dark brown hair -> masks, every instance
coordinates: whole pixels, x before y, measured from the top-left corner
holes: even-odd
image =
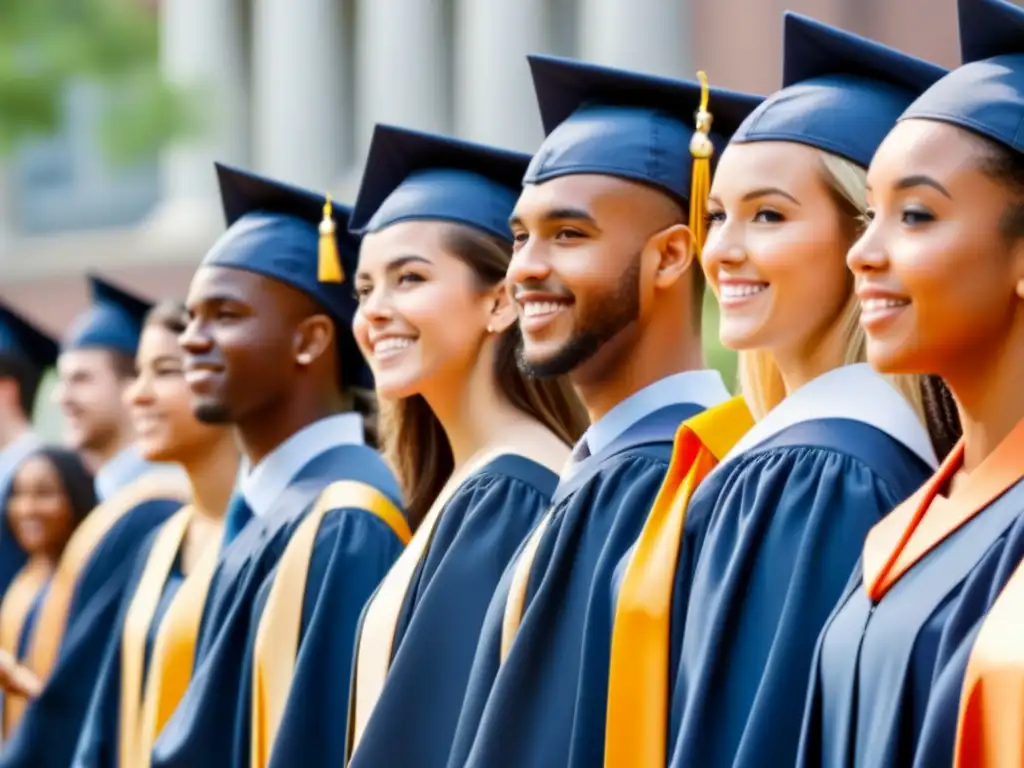
[[[183,334],[187,326],[187,313],[184,303],[177,300],[164,300],[153,307],[146,316],[143,327],[157,326],[166,330],[177,336]]]
[[[404,491],[408,517],[413,529],[417,527],[450,477],[454,467],[454,459],[445,432],[423,396],[415,395],[395,401],[382,401],[380,407],[384,438],[384,453],[395,470]],[[568,444],[574,443],[584,431],[588,422],[586,414],[567,379],[563,377],[542,380],[530,378],[519,370],[517,360],[520,338],[518,326],[514,325],[500,335],[495,356],[494,375],[502,394],[512,405],[540,422]],[[449,224],[444,248],[472,269],[481,286],[494,286],[504,278],[511,256],[511,245],[499,239],[462,225]]]

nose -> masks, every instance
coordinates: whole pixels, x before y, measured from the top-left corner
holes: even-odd
[[[368,323],[375,324],[385,322],[393,317],[393,309],[390,292],[383,287],[379,287],[364,294],[360,302],[356,317],[362,316]]]
[[[203,325],[200,319],[193,317],[189,321],[185,329],[178,337],[179,346],[185,351],[191,354],[200,354],[208,351],[213,347],[212,340],[208,333],[204,330]]]
[[[149,375],[145,372],[140,372],[124,391],[124,402],[129,406],[133,406],[138,407],[152,402],[152,389]]]
[[[535,244],[528,240],[515,250],[506,272],[506,283],[511,291],[518,284],[530,282],[541,282],[550,277],[552,270],[544,248],[539,244]]]
[[[864,274],[884,270],[888,263],[888,256],[883,246],[879,223],[876,218],[868,227],[848,251],[846,260],[848,268],[855,274]]]
[[[747,259],[746,248],[742,238],[742,233],[735,228],[726,223],[710,230],[701,254],[701,266],[709,279],[716,274],[722,266],[737,266]]]

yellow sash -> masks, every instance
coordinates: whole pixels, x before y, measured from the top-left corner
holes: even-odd
[[[156,538],[126,616],[122,637],[120,710],[120,765],[137,766],[136,756],[138,752],[144,679],[146,641],[169,575],[179,552],[194,512],[192,506],[185,506],[163,525]]]
[[[41,565],[30,562],[21,569],[11,583],[0,605],[0,648],[16,659],[25,621],[40,592],[45,586],[52,573],[48,564]],[[11,734],[20,720],[27,703],[24,698],[5,692],[3,712],[3,735],[5,739]]]
[[[677,433],[669,469],[627,565],[616,606],[612,637],[609,677],[605,762],[607,768],[664,765],[667,760],[666,729],[668,718],[669,665],[673,585],[688,503],[699,484],[753,425],[753,419],[742,397],[737,397],[685,421]]]
[[[955,768],[1021,768],[1024,764],[1024,564],[1020,564],[1008,581],[984,620],[971,652],[961,693],[955,753]]]
[[[149,768],[154,743],[184,695],[192,675],[197,640],[208,591],[219,560],[220,540],[213,540],[205,547],[202,555],[175,595],[157,631],[141,703],[136,757],[134,762],[128,763],[133,768]]]
[[[532,567],[540,544],[549,526],[552,511],[548,510],[528,538],[515,565],[503,617],[500,652],[500,664],[505,662],[520,625],[525,607],[527,590]]]
[[[165,472],[154,472],[138,479],[98,506],[79,524],[65,548],[53,576],[46,596],[41,606],[28,657],[28,666],[43,682],[49,677],[57,658],[66,628],[70,608],[80,574],[89,562],[96,548],[111,528],[138,505],[144,502],[162,498],[179,500],[184,505],[190,493],[185,479],[177,474]]]
[[[314,508],[295,531],[282,555],[259,622],[254,648],[252,706],[251,765],[262,768],[268,764],[272,747],[280,725],[291,684],[299,645],[304,597],[309,566],[317,534],[324,516],[331,510],[346,508],[361,508],[378,517],[390,527],[404,544],[409,543],[411,532],[404,515],[383,493],[368,484],[356,481],[340,481],[331,484],[319,495]]]

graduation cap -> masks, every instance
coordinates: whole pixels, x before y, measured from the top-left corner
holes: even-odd
[[[522,177],[531,159],[528,155],[414,130],[378,124],[374,130],[360,188],[348,224],[352,231],[362,234],[376,231],[400,221],[417,220],[439,220],[468,225],[509,242],[513,239],[508,220],[521,190]]]
[[[744,142],[777,140],[802,143],[843,157],[862,167],[867,167],[878,146],[910,103],[946,73],[945,69],[870,40],[792,12],[784,13],[784,60],[782,89],[769,96],[735,131],[733,141]]]
[[[45,333],[19,313],[0,301],[0,354],[6,354],[24,359],[32,364],[37,370],[42,371],[54,365],[59,353],[59,344],[56,339]]]
[[[215,164],[227,229],[202,260],[200,267],[217,266],[249,271],[288,285],[310,297],[334,320],[342,356],[343,384],[372,387],[372,377],[351,336],[350,325],[357,308],[351,285],[346,284],[346,274],[354,274],[358,257],[359,238],[347,230],[351,208],[334,204],[329,195],[322,195],[223,164]]]
[[[92,298],[92,306],[74,321],[63,343],[63,350],[94,348],[108,349],[135,357],[145,317],[152,307],[151,303],[125,290],[94,274],[88,276]]]
[[[917,118],[941,121],[973,131],[998,142],[1017,152],[1024,152],[1024,133],[1020,130],[1024,119],[1024,10],[1004,0],[959,0],[960,43],[964,64],[944,77],[918,98],[904,113],[901,119]]]
[[[533,55],[528,57],[546,138],[527,169],[523,182],[535,184],[570,174],[595,174],[615,176],[654,186],[683,203],[691,198],[691,138],[695,130],[695,114],[700,108],[706,92],[706,108],[715,118],[708,135],[713,149],[720,151],[729,140],[729,126],[738,125],[760,102],[762,97],[715,88],[705,90],[704,84],[648,75],[556,57]]]

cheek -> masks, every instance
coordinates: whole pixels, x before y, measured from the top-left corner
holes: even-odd
[[[369,341],[369,330],[370,326],[362,312],[358,311],[353,318],[352,329],[352,333],[363,356],[368,359],[371,353]]]
[[[811,313],[831,318],[846,303],[852,283],[852,277],[845,264],[846,251],[841,234],[830,229],[820,229],[811,224],[788,228],[788,232],[780,231],[779,236],[765,239],[750,255],[762,278],[770,283],[773,294],[773,315],[785,316],[788,321],[806,325]]]

